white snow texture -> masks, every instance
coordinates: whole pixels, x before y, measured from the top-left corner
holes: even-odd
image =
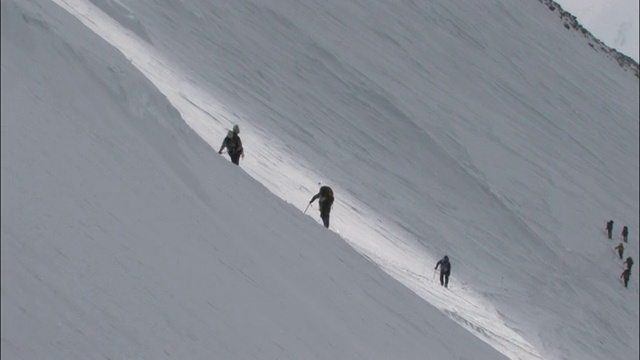
[[[623,263],[614,252],[623,224],[631,231],[624,255],[638,261],[639,135],[639,80],[605,55],[594,52],[579,34],[566,31],[560,19],[538,1],[235,0],[2,0],[1,235],[1,359],[638,359],[638,267],[634,265],[628,289],[620,281]],[[239,167],[217,152],[228,129],[238,123],[246,154]],[[333,187],[336,197],[329,230],[322,226],[316,202],[303,211],[321,183]],[[440,285],[434,265],[445,253],[453,262],[449,289]],[[608,219],[614,219],[614,237],[610,241],[603,230]]]

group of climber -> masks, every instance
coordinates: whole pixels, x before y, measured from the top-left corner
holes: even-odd
[[[232,130],[228,131],[227,135],[224,139],[218,153],[222,154],[226,147],[230,160],[236,165],[239,165],[240,157],[244,158],[244,151],[241,140],[239,136],[240,130],[238,125],[234,125]],[[325,227],[329,229],[330,219],[330,214],[334,199],[333,191],[331,187],[324,185],[320,187],[319,192],[312,197],[309,202],[309,207],[316,199],[318,201],[321,218]],[[436,272],[440,266],[440,284],[448,289],[449,278],[451,271],[451,264],[447,255],[437,262],[435,268]],[[629,255],[624,262],[626,268],[621,275],[625,288],[628,287],[633,261]],[[616,248],[619,258],[623,260],[624,244],[628,242],[628,227],[624,226],[621,233],[622,241]],[[610,219],[607,223],[605,228],[609,239],[612,239],[613,227],[614,221]]]
[[[239,127],[236,123],[232,129],[228,131],[227,135],[223,140],[223,141],[218,153],[222,155],[225,149],[233,164],[238,165],[241,157],[244,158],[244,150],[241,139],[239,135],[240,131]],[[330,212],[334,201],[333,190],[328,186],[321,186],[319,192],[310,199],[309,204],[312,204],[317,198],[319,204],[320,216],[325,227],[329,229],[330,217]]]
[[[625,288],[627,288],[628,284],[631,274],[631,269],[633,264],[633,260],[630,256],[625,259],[623,263],[626,267],[620,277],[623,281]],[[628,236],[629,234],[628,227],[625,225],[622,230],[621,235],[623,240],[613,249],[617,250],[618,255],[621,260],[623,259],[624,249],[624,243],[628,243]],[[605,230],[607,231],[607,235],[609,239],[612,239],[614,220],[609,220],[606,224]]]

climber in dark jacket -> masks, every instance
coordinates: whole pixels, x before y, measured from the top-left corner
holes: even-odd
[[[631,270],[628,268],[624,270],[620,277],[621,279],[622,277],[625,288],[629,287],[628,286],[628,282],[631,274]]]
[[[621,243],[616,247],[615,248],[617,251],[620,259],[623,259],[624,247],[623,243]]]
[[[445,255],[442,259],[438,261],[435,267],[436,271],[439,266],[440,266],[440,283],[447,288],[448,286],[449,277],[451,269],[451,264],[450,264],[448,256]]]
[[[632,267],[634,263],[631,257],[629,256],[624,262],[625,265],[626,263],[627,269],[631,270]]]
[[[613,220],[609,220],[606,224],[606,228],[607,234],[609,239],[612,239],[612,234],[614,221]]]
[[[238,125],[234,125],[233,130],[229,131],[222,144],[218,153],[221,154],[226,147],[231,160],[234,164],[239,165],[239,162],[241,155],[244,159],[244,153],[241,139],[238,135],[240,131]]]
[[[321,218],[325,227],[329,228],[330,213],[331,209],[334,199],[333,190],[328,186],[321,186],[319,192],[311,198],[309,204],[313,203],[317,199],[319,199],[320,213]]]

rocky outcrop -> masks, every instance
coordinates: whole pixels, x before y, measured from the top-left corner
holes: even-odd
[[[574,30],[580,33],[587,39],[588,43],[595,51],[606,54],[609,57],[617,61],[618,64],[626,71],[633,73],[636,77],[640,78],[639,65],[637,62],[628,56],[621,53],[615,49],[608,46],[598,39],[579,23],[576,17],[567,11],[564,10],[559,4],[552,0],[538,0],[543,4],[547,6],[552,12],[557,12],[564,25],[567,30]]]

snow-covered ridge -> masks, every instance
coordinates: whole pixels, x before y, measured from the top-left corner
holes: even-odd
[[[545,5],[553,12],[557,12],[564,25],[567,30],[575,30],[581,34],[587,39],[589,46],[593,48],[596,52],[603,53],[610,58],[616,61],[625,71],[629,71],[637,77],[640,77],[639,63],[628,56],[607,45],[597,38],[587,29],[580,24],[576,17],[569,12],[563,9],[561,5],[552,0],[539,0],[539,2]]]
[[[122,53],[118,53],[47,0],[3,0],[2,244],[3,350],[34,358],[48,350],[62,358],[112,357],[184,358],[276,358],[495,359],[500,356],[478,338],[513,359],[630,359],[638,350],[637,266],[629,290],[618,283],[620,267],[602,230],[604,217],[630,226],[632,236],[626,252],[637,253],[638,137],[637,80],[584,44],[579,36],[559,26],[555,15],[534,2],[436,0],[427,2],[280,0],[101,1],[55,0]],[[239,170],[184,127],[183,119],[216,150],[227,127],[240,123],[248,154]],[[317,208],[302,213],[319,180],[332,184],[338,196],[332,215],[332,232],[316,224]],[[454,270],[449,290],[440,286],[432,265],[445,252],[453,259]],[[37,52],[28,47],[34,18],[58,31],[53,39],[43,30]],[[152,41],[144,41],[124,18],[136,20]],[[30,11],[5,13],[5,4],[15,4]],[[356,254],[346,241],[380,267]],[[391,281],[380,268],[407,286]],[[27,14],[29,27],[21,23],[21,14]],[[67,144],[65,157],[55,151]],[[50,43],[69,43],[51,50]],[[80,124],[89,130],[75,135]]]
[[[152,43],[151,39],[143,25],[136,15],[124,4],[117,0],[90,0],[92,4],[93,4],[99,8],[123,26],[128,29],[147,42]]]

